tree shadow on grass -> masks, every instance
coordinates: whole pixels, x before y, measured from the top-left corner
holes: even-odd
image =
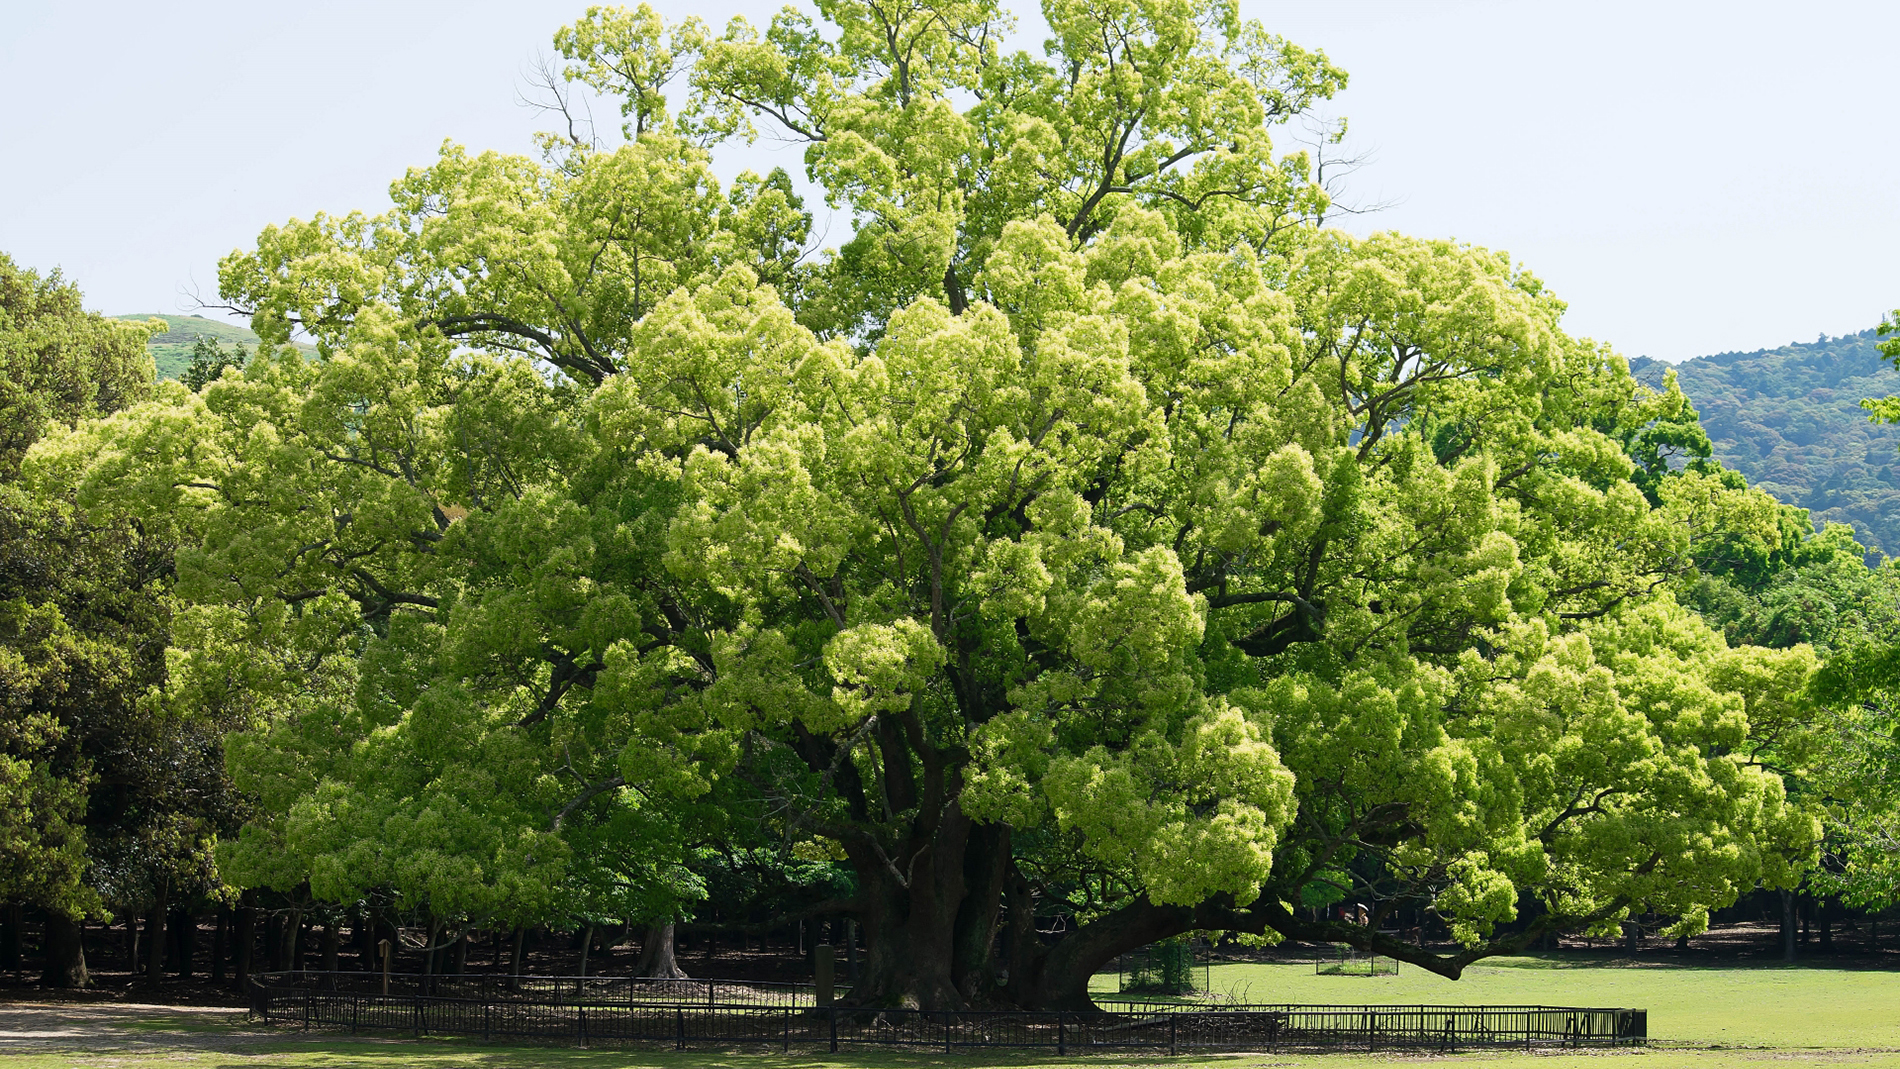
[[[1063,1057],[1002,1048],[991,1051],[959,1051],[951,1056],[936,1052],[872,1049],[836,1053],[726,1050],[665,1050],[627,1046],[584,1050],[554,1046],[507,1046],[443,1039],[396,1039],[376,1037],[326,1038],[303,1042],[268,1040],[248,1046],[237,1058],[229,1048],[217,1053],[227,1056],[208,1063],[209,1069],[399,1069],[673,1069],[935,1069],[949,1064],[964,1069],[994,1069],[1085,1064],[1110,1069],[1126,1066],[1160,1067],[1223,1060],[1217,1054],[1195,1057],[1143,1056],[1131,1053]]]

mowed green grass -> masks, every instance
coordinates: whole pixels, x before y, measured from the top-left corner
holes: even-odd
[[[94,1052],[0,1053],[0,1065],[12,1069],[648,1069],[923,1069],[940,1066],[974,1069],[1367,1069],[1377,1066],[1436,1066],[1482,1069],[1775,1069],[1791,1065],[1821,1065],[1875,1069],[1900,1069],[1900,1051],[1857,1049],[1810,1050],[1762,1049],[1624,1049],[1592,1052],[1413,1054],[1244,1054],[1177,1059],[1104,1056],[1088,1059],[1035,1058],[997,1051],[950,1055],[879,1052],[833,1055],[794,1055],[655,1051],[580,1051],[567,1049],[484,1046],[433,1040],[361,1040],[326,1038],[305,1041],[278,1041],[213,1049],[125,1050],[103,1046]]]
[[[1455,983],[1406,967],[1397,977],[1316,977],[1310,965],[1221,965],[1212,969],[1212,985],[1259,1002],[1492,1004],[1531,1003],[1642,1007],[1649,1010],[1652,1047],[1568,1052],[1466,1052],[1445,1056],[1397,1053],[1309,1054],[1250,1053],[1172,1058],[1114,1054],[1064,1059],[1004,1050],[945,1054],[924,1052],[752,1053],[486,1045],[470,1040],[258,1034],[236,1014],[224,1023],[162,1014],[105,1032],[75,1049],[0,1049],[0,1069],[523,1069],[922,1069],[926,1067],[1085,1069],[1197,1067],[1336,1069],[1432,1063],[1487,1069],[1775,1069],[1792,1064],[1900,1069],[1900,973],[1801,967],[1697,967],[1582,965],[1561,959],[1518,958],[1475,967]],[[1116,976],[1097,977],[1097,991],[1112,994]]]
[[[1251,1002],[1349,1004],[1530,1004],[1641,1008],[1649,1011],[1649,1033],[1653,1041],[1732,1047],[1827,1048],[1900,1047],[1900,972],[1793,966],[1674,967],[1666,965],[1581,964],[1555,956],[1499,959],[1470,968],[1455,982],[1406,965],[1396,977],[1315,976],[1311,964],[1216,964],[1210,971],[1210,988]],[[1097,976],[1093,988],[1103,996],[1115,991],[1116,975]]]

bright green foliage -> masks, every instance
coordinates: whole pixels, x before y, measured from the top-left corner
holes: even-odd
[[[1667,591],[1716,546],[1768,555],[1781,535],[1774,501],[1700,467],[1670,473],[1664,450],[1698,447],[1681,393],[1638,388],[1621,357],[1562,334],[1559,303],[1505,257],[1449,242],[1323,232],[1305,158],[1273,155],[1271,130],[1345,82],[1327,61],[1241,22],[1232,3],[1049,1],[1047,59],[998,51],[1003,15],[989,3],[823,3],[833,33],[786,12],[763,34],[736,20],[720,37],[599,8],[556,38],[574,77],[626,97],[629,143],[612,151],[552,143],[546,162],[447,148],[392,187],[393,211],[276,226],[222,265],[225,296],[253,307],[266,347],[199,394],[167,386],[150,402],[40,448],[32,469],[184,536],[181,685],[244,694],[256,717],[232,764],[266,811],[225,858],[239,879],[344,900],[381,886],[439,918],[668,915],[700,892],[683,870],[695,841],[760,835],[848,860],[871,946],[860,996],[883,1001],[1073,1005],[1095,966],[1125,947],[1209,927],[1380,943],[1375,932],[1293,912],[1327,887],[1391,909],[1433,907],[1473,949],[1430,966],[1454,974],[1533,900],[1542,926],[1602,926],[1645,906],[1694,926],[1757,879],[1784,880],[1816,836],[1775,776],[1746,760],[1752,717],[1805,667],[1732,651]],[[749,134],[757,122],[807,142],[807,171],[857,224],[837,253],[800,263],[808,222],[782,174],[720,185],[694,138]],[[691,96],[671,119],[658,88],[684,67]],[[1012,951],[1006,991],[989,956],[1003,926]],[[1050,912],[1076,923],[1053,945],[1034,936]],[[283,346],[294,324],[317,339],[314,361]]]
[[[163,327],[162,322],[125,323],[84,312],[78,288],[65,282],[56,271],[45,278],[17,266],[0,252],[0,478],[12,478],[24,453],[51,423],[67,423],[115,410],[145,395],[154,376],[145,338]]]
[[[1900,368],[1900,338],[1887,337],[1900,331],[1900,309],[1895,312],[1884,317],[1877,330],[1877,335],[1888,340],[1880,342],[1877,347],[1880,353]],[[1900,423],[1900,397],[1889,397],[1862,400],[1861,405],[1870,412],[1869,421],[1883,423]]]
[[[1831,657],[1813,681],[1812,698],[1828,713],[1818,737],[1812,775],[1814,792],[1826,801],[1830,833],[1829,850],[1812,882],[1817,889],[1869,909],[1885,908],[1900,899],[1900,775],[1900,639],[1893,615],[1887,615],[1885,634],[1869,635]],[[1897,586],[1888,568],[1887,587]]]
[[[1783,547],[1745,567],[1715,570],[1696,579],[1684,600],[1725,633],[1735,656],[1748,655],[1749,672],[1765,674],[1757,691],[1770,699],[1750,706],[1750,748],[1754,759],[1782,776],[1791,796],[1824,815],[1825,839],[1806,886],[1817,894],[1835,894],[1855,904],[1876,908],[1893,901],[1900,886],[1894,863],[1895,821],[1894,680],[1891,650],[1900,642],[1900,572],[1890,564],[1870,568],[1863,560],[1867,553],[1845,525],[1833,524],[1813,535],[1804,510],[1785,509]]]

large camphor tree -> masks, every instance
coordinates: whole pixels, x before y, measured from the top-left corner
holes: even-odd
[[[1309,157],[1277,154],[1269,137],[1344,85],[1344,73],[1211,0],[1047,0],[1044,57],[1000,50],[1007,17],[991,3],[828,2],[823,27],[788,11],[767,28],[664,26],[651,12],[597,9],[556,36],[572,77],[625,101],[624,144],[546,138],[541,160],[455,148],[395,183],[389,212],[288,222],[222,264],[221,288],[268,342],[251,363],[192,394],[182,388],[39,448],[33,471],[147,514],[196,548],[178,559],[197,677],[242,680],[261,712],[232,759],[267,811],[225,857],[233,877],[342,901],[382,886],[451,923],[688,910],[690,844],[760,834],[846,859],[856,888],[824,908],[860,918],[869,950],[853,999],[870,1005],[1081,1007],[1091,973],[1119,952],[1195,930],[1348,942],[1446,974],[1557,929],[1610,929],[1635,910],[1667,913],[1687,932],[1759,879],[1784,880],[1811,850],[1816,824],[1749,755],[1750,720],[1804,681],[1811,659],[1726,645],[1669,593],[1705,549],[1774,538],[1775,504],[1695,464],[1677,471],[1655,432],[1692,418],[1680,393],[1639,388],[1618,355],[1560,330],[1562,304],[1505,256],[1445,241],[1328,231]],[[837,249],[811,253],[811,219],[784,174],[718,181],[704,145],[759,130],[805,142],[807,171],[851,233]],[[1465,947],[1446,956],[1380,932],[1430,911]],[[1372,925],[1343,924],[1312,907],[1346,898],[1370,906]],[[294,328],[316,340],[314,360],[283,345]]]

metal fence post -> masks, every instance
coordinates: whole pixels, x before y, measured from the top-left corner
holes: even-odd
[[[1058,1056],[1066,1055],[1066,1015],[1058,1011]]]
[[[829,1024],[829,1045],[831,1053],[836,1053],[838,1049],[837,1030],[837,1015],[836,1006],[827,1008],[827,1013]]]
[[[783,1030],[782,1045],[782,1052],[789,1053],[789,1040],[791,1017],[791,1008],[789,1003],[782,1006],[782,1026]]]
[[[685,1030],[682,1006],[676,1006],[676,1030],[675,1034],[676,1050],[685,1050],[687,1045],[686,1030]]]
[[[1177,1028],[1178,1014],[1174,1013],[1169,1013],[1169,1052],[1171,1057],[1177,1056]]]

